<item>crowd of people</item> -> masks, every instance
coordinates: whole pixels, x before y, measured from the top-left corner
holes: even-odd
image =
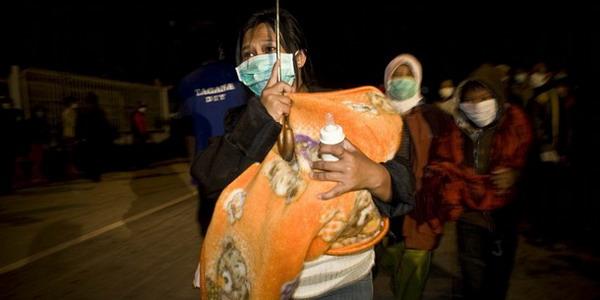
[[[1,135],[4,142],[0,154],[2,160],[1,193],[6,194],[18,189],[56,181],[83,178],[99,182],[108,162],[114,164],[113,148],[117,133],[115,129],[110,123],[96,93],[91,92],[81,99],[71,96],[62,99],[62,110],[58,122],[49,122],[48,107],[36,106],[31,109],[30,117],[26,118],[23,110],[14,107],[13,101],[8,97],[1,97],[0,117],[2,124]],[[146,105],[140,104],[131,115],[131,128],[133,139],[134,167],[143,167],[146,163],[146,150],[144,146],[149,139],[149,134],[145,113]]]
[[[525,215],[528,233],[534,242],[551,242],[564,227],[561,223],[561,208],[572,196],[565,187],[573,153],[575,97],[573,84],[566,69],[550,70],[545,63],[537,63],[529,68],[483,64],[465,78],[447,78],[439,83],[439,98],[426,99],[420,91],[424,75],[418,58],[410,54],[401,54],[390,61],[384,72],[383,91],[404,123],[403,142],[396,157],[378,167],[351,146],[320,146],[320,154],[334,154],[342,159],[336,162],[313,162],[312,167],[319,170],[312,178],[316,180],[336,181],[341,188],[325,193],[325,200],[348,191],[367,189],[377,201],[384,201],[389,206],[379,205],[380,213],[391,218],[391,229],[386,242],[376,253],[391,266],[393,292],[397,299],[420,299],[427,280],[433,254],[443,236],[445,223],[455,222],[462,281],[461,295],[466,299],[505,299],[517,247],[517,237]],[[313,79],[305,67],[310,65],[310,58],[300,26],[292,15],[284,11],[281,15],[282,61],[275,60],[274,11],[264,11],[253,15],[242,29],[237,51],[237,77],[248,89],[249,97],[241,105],[239,98],[232,99],[230,112],[214,121],[225,131],[213,134],[201,126],[196,127],[196,135],[214,137],[208,144],[204,138],[191,171],[199,185],[199,195],[203,204],[200,212],[202,228],[206,232],[216,202],[222,190],[253,163],[260,163],[277,140],[284,118],[294,107],[288,93],[314,91]],[[372,298],[371,271],[375,259],[356,277],[357,264],[339,268],[340,260],[324,256],[316,260],[320,264],[305,264],[292,298],[302,298],[307,294],[320,299],[368,299]],[[330,267],[341,271],[324,277],[306,275],[321,272]],[[293,74],[277,82],[275,68],[282,68],[282,74]],[[196,114],[210,113],[207,97],[201,97],[204,111]],[[231,77],[222,82],[210,82],[214,87],[226,85]],[[308,293],[307,289],[319,285],[319,291]],[[287,54],[292,64],[285,64]]]
[[[336,145],[319,145],[319,155],[332,154],[340,159],[333,162],[313,161],[311,180],[337,182],[336,186],[320,195],[322,202],[351,191],[368,190],[381,215],[389,218],[391,224],[385,242],[359,253],[342,256],[323,255],[307,263],[284,295],[297,299],[371,299],[373,295],[372,276],[378,272],[390,272],[392,289],[396,299],[421,299],[429,274],[432,258],[444,235],[446,223],[455,222],[462,287],[460,293],[464,299],[505,299],[514,262],[519,231],[525,233],[535,244],[554,245],[567,232],[565,209],[574,199],[570,176],[573,172],[576,111],[575,86],[565,68],[550,68],[544,62],[521,66],[482,64],[465,78],[447,78],[439,82],[438,95],[426,97],[422,91],[425,74],[417,55],[400,54],[389,62],[383,73],[382,93],[402,122],[401,143],[393,159],[380,163],[371,160],[349,141]],[[200,202],[198,213],[200,228],[206,233],[221,192],[250,166],[262,162],[278,139],[287,115],[294,109],[291,93],[317,91],[306,41],[298,21],[287,11],[281,10],[281,57],[276,56],[275,11],[268,10],[253,14],[240,31],[236,60],[238,68],[220,59],[207,62],[181,81],[178,91],[182,115],[190,118],[187,131],[196,138],[191,144],[194,154],[191,172],[198,186]],[[0,194],[10,193],[14,188],[47,182],[49,163],[60,161],[60,178],[87,178],[100,181],[106,155],[116,135],[94,93],[83,98],[65,97],[59,127],[49,126],[47,107],[33,107],[28,119],[7,97],[0,98],[0,135],[4,143],[0,150]],[[135,168],[147,166],[146,146],[150,138],[146,116],[147,105],[140,103],[130,116]],[[217,289],[202,293],[225,293],[235,279],[222,277]],[[245,299],[253,292],[243,285],[238,298]]]

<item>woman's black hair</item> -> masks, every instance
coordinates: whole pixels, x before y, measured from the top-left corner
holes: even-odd
[[[303,67],[299,70],[294,58],[295,75],[300,78],[302,83],[308,88],[313,80],[312,68],[307,50],[307,44],[305,36],[299,25],[299,23],[295,17],[286,10],[280,8],[280,20],[281,46],[291,53],[296,53],[296,51],[303,51],[306,56],[306,61]],[[275,32],[276,11],[272,9],[257,12],[250,16],[250,17],[242,28],[239,35],[236,51],[236,59],[238,64],[241,63],[241,50],[244,34],[249,30],[261,24],[267,24]]]

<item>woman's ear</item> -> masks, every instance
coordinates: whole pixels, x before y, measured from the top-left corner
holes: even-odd
[[[305,65],[307,58],[304,50],[298,50],[297,54],[295,56],[296,64],[298,68],[302,68]]]

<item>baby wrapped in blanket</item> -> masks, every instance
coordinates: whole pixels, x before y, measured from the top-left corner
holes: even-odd
[[[393,159],[400,146],[402,129],[402,120],[379,90],[370,86],[347,90],[321,93],[300,93],[288,94],[294,103],[289,118],[290,125],[294,132],[295,146],[295,158],[290,162],[283,160],[274,145],[263,161],[251,165],[223,190],[216,204],[211,223],[206,233],[200,256],[199,273],[202,299],[278,299],[291,297],[299,282],[300,275],[305,265],[326,255],[341,256],[354,255],[371,249],[387,232],[388,220],[380,215],[369,192],[365,190],[348,192],[330,200],[320,200],[317,195],[331,189],[337,183],[313,180],[309,177],[312,162],[318,160],[319,131],[325,124],[325,114],[331,113],[343,128],[347,139],[374,162],[384,162]]]

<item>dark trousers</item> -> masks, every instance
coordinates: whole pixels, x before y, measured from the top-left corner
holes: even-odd
[[[100,181],[102,172],[102,166],[104,162],[104,156],[107,149],[102,143],[94,141],[85,141],[80,144],[81,162],[81,166],[86,176],[87,177],[95,181]]]
[[[0,195],[7,194],[12,191],[15,167],[15,161],[16,159],[14,153],[0,152]]]
[[[571,194],[572,187],[571,182],[572,176],[569,176],[569,169],[555,163],[539,163],[537,166],[535,181],[533,185],[534,189],[529,196],[530,202],[530,221],[532,224],[534,238],[538,237],[539,241],[551,243],[561,239],[567,237],[567,229],[569,224],[578,219],[577,217],[569,219],[570,215],[577,216],[574,212],[573,201]]]
[[[509,281],[514,262],[517,244],[517,238],[516,229],[513,224],[508,224],[496,223],[492,230],[476,225],[459,221],[457,224],[457,236],[459,255],[459,260],[463,278],[463,293],[464,299],[505,299]]]

